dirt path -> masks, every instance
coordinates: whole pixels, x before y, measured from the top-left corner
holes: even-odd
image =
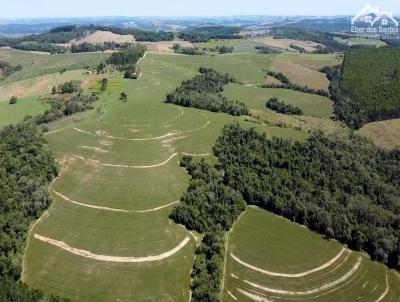
[[[230,297],[235,301],[239,301],[238,300],[229,290],[227,292]]]
[[[99,261],[109,262],[128,263],[138,263],[151,262],[163,260],[172,256],[178,252],[188,244],[190,240],[190,237],[186,237],[181,243],[171,250],[156,256],[134,257],[125,257],[102,255],[94,254],[88,251],[75,248],[70,246],[64,242],[55,240],[35,233],[34,238],[43,242],[50,244],[73,254],[87,258],[93,259]]]
[[[386,280],[386,288],[384,292],[382,294],[375,302],[379,302],[383,300],[386,296],[388,293],[390,289],[389,283],[388,280],[388,276],[386,272],[385,276]]]
[[[180,153],[183,155],[195,157],[202,157],[209,156],[212,154],[208,153],[200,154],[195,154],[183,152]]]
[[[254,301],[259,302],[272,302],[272,301],[265,298],[259,295],[252,293],[249,292],[239,288],[238,290],[240,293]]]
[[[232,253],[230,254],[233,259],[240,264],[248,268],[261,273],[271,276],[290,278],[298,278],[306,276],[322,270],[328,267],[338,260],[343,254],[343,253],[347,251],[349,252],[344,246],[341,251],[333,258],[329,261],[320,266],[310,270],[300,273],[293,274],[281,273],[274,272],[268,271],[262,269],[251,265],[243,261]]]
[[[180,202],[181,201],[176,201],[159,207],[153,208],[146,210],[129,210],[114,208],[100,206],[96,206],[88,204],[75,201],[62,194],[58,192],[53,190],[53,193],[66,201],[67,201],[74,204],[85,207],[100,210],[111,211],[125,213],[145,213],[158,211],[176,204]]]
[[[65,127],[63,128],[62,128],[49,132],[44,133],[43,136],[45,136],[57,133],[62,131],[66,129]]]
[[[315,294],[327,289],[330,289],[339,284],[346,281],[348,279],[358,270],[360,266],[362,261],[362,257],[359,257],[357,263],[352,267],[350,271],[349,271],[340,278],[334,281],[330,282],[327,283],[317,288],[308,290],[306,291],[288,291],[277,289],[265,287],[249,281],[245,280],[243,281],[247,284],[253,287],[263,291],[275,294],[294,296],[299,296]]]
[[[93,163],[103,166],[110,167],[124,168],[141,169],[147,169],[159,167],[165,165],[172,159],[178,155],[180,154],[178,153],[173,153],[168,159],[161,163],[153,165],[145,166],[122,165],[117,164],[113,164],[103,163],[97,160],[87,159],[81,156],[73,155],[72,156],[83,161],[87,164],[90,162]]]
[[[90,135],[94,135],[93,134],[87,131],[74,127],[73,128],[75,131]]]

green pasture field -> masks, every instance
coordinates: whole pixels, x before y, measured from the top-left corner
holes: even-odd
[[[305,133],[292,129],[284,129],[246,121],[246,118],[213,113],[190,108],[182,108],[164,103],[166,94],[176,88],[182,81],[195,75],[200,66],[213,67],[224,72],[231,72],[242,81],[263,81],[265,69],[272,64],[273,56],[253,55],[232,55],[207,57],[149,54],[141,63],[142,75],[139,80],[118,80],[118,76],[105,74],[109,79],[109,89],[101,94],[95,110],[50,124],[50,131],[45,137],[61,164],[63,173],[50,188],[65,196],[67,200],[54,193],[55,202],[45,217],[31,232],[24,264],[24,281],[29,285],[70,298],[74,301],[152,301],[188,301],[190,276],[194,255],[194,240],[174,255],[166,259],[150,263],[122,264],[103,262],[76,255],[53,245],[34,238],[35,234],[67,243],[71,247],[102,255],[140,257],[160,254],[174,248],[186,237],[193,238],[185,229],[172,223],[168,218],[173,206],[146,213],[117,212],[98,208],[103,207],[121,210],[141,211],[162,207],[178,200],[186,189],[189,177],[177,162],[184,152],[209,158],[216,138],[225,124],[235,120],[246,126],[280,136],[303,140]],[[119,98],[121,91],[128,94],[128,102],[122,102]],[[98,83],[93,83],[88,90],[98,90]],[[101,164],[126,165],[130,167],[106,166]]]
[[[317,95],[314,95],[288,89],[262,88],[258,87],[247,87],[237,84],[229,84],[224,91],[224,95],[231,99],[236,99],[246,104],[250,109],[263,110],[267,110],[265,104],[270,98],[275,97],[284,102],[298,107],[302,109],[305,115],[326,118],[330,118],[333,113],[333,106],[332,102],[329,98]]]
[[[392,120],[374,122],[366,124],[360,129],[356,133],[369,139],[373,141],[377,145],[383,148],[390,150],[396,149],[400,149],[400,119],[390,119]]]
[[[41,101],[36,97],[27,98],[19,99],[16,104],[11,105],[7,102],[0,102],[0,127],[2,127],[12,123],[20,122],[27,114],[32,116],[37,115],[44,112],[49,106]]]
[[[400,280],[394,271],[390,271],[381,264],[372,262],[364,255],[344,249],[337,241],[329,241],[303,227],[261,209],[249,207],[245,214],[238,221],[229,235],[225,281],[225,286],[223,292],[224,301],[235,301],[233,296],[240,301],[296,301],[379,301],[396,301],[400,291]],[[231,254],[247,264],[265,271],[281,274],[292,274],[307,273],[303,276],[293,277],[270,275],[244,265],[233,258]],[[389,280],[386,284],[386,275]],[[315,272],[306,273],[311,270]]]
[[[23,69],[20,71],[13,74],[6,78],[4,82],[11,82],[24,80],[48,74],[60,72],[64,68],[67,70],[72,70],[83,69],[88,66],[94,68],[107,57],[111,54],[105,53],[86,53],[74,54],[70,53],[64,54],[53,54],[33,52],[12,49],[2,47],[4,48],[0,48],[0,59],[14,65],[22,65]]]
[[[315,70],[313,66],[308,66],[303,62],[301,65],[301,60],[297,63],[298,56],[293,60],[290,56],[284,55],[279,55],[274,61],[272,66],[272,70],[276,72],[280,72],[287,76],[291,81],[302,86],[306,86],[310,88],[317,89],[322,89],[328,92],[329,82],[325,73],[320,72],[319,69]],[[308,57],[304,56],[304,60]]]

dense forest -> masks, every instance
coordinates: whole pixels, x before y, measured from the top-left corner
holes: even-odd
[[[1,229],[0,236],[0,302],[50,302],[67,301],[56,297],[47,297],[41,291],[29,289],[19,281],[22,267],[22,257],[29,227],[33,221],[39,218],[52,202],[47,189],[49,182],[57,176],[57,166],[53,156],[47,148],[44,139],[34,124],[30,123],[21,123],[14,126],[8,126],[0,130],[0,225]]]
[[[292,104],[287,104],[283,101],[279,101],[276,97],[273,97],[266,102],[266,107],[276,112],[289,115],[303,115],[303,112],[299,107],[291,105]]]
[[[181,160],[181,166],[187,170],[191,178],[187,192],[182,196],[180,204],[174,208],[170,216],[176,223],[183,224],[188,230],[195,230],[205,235],[202,242],[196,249],[196,256],[192,272],[192,282],[191,286],[193,302],[215,302],[220,301],[220,295],[224,256],[224,231],[228,231],[232,226],[233,223],[245,209],[246,204],[241,195],[241,194],[223,184],[223,174],[215,168],[203,160],[199,162],[194,162],[191,157],[184,156]]]
[[[347,52],[342,67],[336,70],[331,72],[332,76],[331,91],[334,98],[338,119],[345,121],[350,127],[358,129],[368,122],[396,118],[400,117],[400,48],[375,48],[373,49],[356,49]]]
[[[135,65],[139,60],[140,58],[144,56],[145,52],[145,47],[139,44],[135,44],[135,45],[128,48],[127,49],[112,53],[112,55],[106,59],[106,63],[115,66],[119,71],[124,71],[127,78],[131,78],[127,75],[133,74],[137,67]]]
[[[280,84],[271,83],[269,84],[262,84],[261,87],[266,88],[274,88],[285,89],[289,89],[306,93],[319,95],[327,97],[329,96],[329,92],[326,91],[322,89],[316,89],[310,88],[307,86],[302,86],[295,83],[291,82],[289,78],[287,77],[282,73],[281,72],[267,71],[266,73],[267,75],[275,78],[281,82]]]
[[[304,225],[331,238],[334,238],[356,250],[364,250],[375,260],[380,261],[393,268],[400,269],[400,150],[386,151],[379,149],[371,143],[354,135],[347,141],[332,137],[327,137],[320,133],[314,133],[305,142],[293,142],[277,138],[267,139],[266,135],[257,133],[254,129],[244,130],[237,124],[232,124],[225,127],[214,148],[214,153],[218,158],[224,173],[224,184],[240,192],[248,204],[253,204]]]
[[[201,67],[199,70],[200,74],[189,80],[182,82],[181,86],[177,88],[171,93],[167,95],[165,102],[187,107],[192,107],[206,110],[214,112],[224,112],[236,116],[245,115],[249,115],[249,110],[243,103],[236,101],[231,101],[222,95],[225,85],[235,82],[234,78],[228,74],[221,73],[209,68],[205,68]]]

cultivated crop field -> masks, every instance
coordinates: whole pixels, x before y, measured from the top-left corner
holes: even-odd
[[[397,272],[389,271],[381,264],[373,263],[363,254],[353,252],[334,241],[328,241],[301,226],[257,208],[250,207],[241,217],[229,235],[225,275],[225,285],[223,295],[225,301],[374,301],[397,301],[400,294],[400,279]]]
[[[193,265],[195,241],[194,237],[182,227],[169,221],[168,216],[187,186],[188,176],[179,166],[178,161],[183,154],[191,154],[197,157],[210,158],[213,145],[224,124],[236,120],[246,127],[256,126],[262,131],[288,138],[302,139],[305,135],[300,131],[247,122],[245,119],[164,104],[165,95],[176,87],[183,80],[192,77],[199,66],[216,67],[223,71],[235,71],[237,77],[244,81],[263,81],[263,70],[271,65],[273,57],[249,55],[235,55],[211,57],[196,57],[154,54],[149,54],[141,61],[142,75],[138,81],[123,80],[120,85],[114,74],[110,76],[110,88],[101,96],[96,109],[78,118],[53,123],[45,136],[62,167],[62,174],[49,188],[56,202],[31,231],[24,266],[24,281],[29,285],[71,298],[75,301],[130,301],[134,296],[136,301],[188,301],[189,295],[190,271]],[[118,95],[122,90],[128,94],[128,103],[121,102]],[[244,62],[248,63],[242,71],[239,67]]]
[[[35,115],[49,107],[34,95],[49,95],[51,85],[72,79],[81,79],[86,93],[100,90],[99,78],[108,77],[108,89],[102,93],[93,110],[50,123],[45,137],[60,166],[60,175],[49,188],[55,203],[30,230],[23,266],[23,281],[32,287],[69,298],[74,302],[129,301],[188,301],[190,297],[190,276],[195,256],[194,252],[200,238],[170,220],[169,215],[188,187],[189,175],[178,164],[183,154],[216,162],[212,148],[224,125],[236,121],[246,128],[253,127],[270,137],[274,136],[294,140],[304,140],[312,130],[321,129],[329,133],[344,134],[348,130],[331,119],[333,108],[332,101],[328,98],[286,89],[273,89],[256,87],[265,83],[266,70],[287,62],[308,70],[306,79],[291,77],[301,85],[323,75],[318,72],[320,67],[336,65],[337,57],[329,55],[292,54],[285,55],[245,53],[247,45],[238,44],[237,53],[211,56],[190,56],[148,52],[140,62],[141,74],[138,80],[124,80],[119,72],[96,75],[82,75],[83,65],[98,65],[107,54],[47,55],[0,49],[0,56],[7,56],[7,62],[24,64],[24,73],[12,75],[4,85],[21,85],[26,92],[45,76],[48,82],[13,105],[9,105],[6,98],[0,104],[0,125],[18,122],[27,114]],[[229,235],[222,301],[346,301],[343,297],[364,297],[368,293],[374,302],[386,292],[381,301],[394,301],[399,292],[399,276],[359,254],[351,252],[337,242],[325,240],[304,228],[261,210],[250,207],[241,217]],[[179,86],[182,81],[192,78],[201,66],[232,74],[239,82],[226,86],[223,95],[232,100],[238,100],[246,104],[254,116],[238,117],[163,103],[167,94]],[[274,112],[265,107],[265,101],[274,96],[302,109],[305,116],[294,117]],[[261,271],[277,272],[281,274],[298,274],[311,270],[315,271],[300,278],[276,276]],[[120,100],[121,92],[127,93],[127,103]],[[70,71],[58,74],[64,66]],[[290,68],[282,71],[290,76]],[[336,281],[349,275],[342,283]],[[312,291],[306,294],[292,293]]]

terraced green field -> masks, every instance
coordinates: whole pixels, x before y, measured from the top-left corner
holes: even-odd
[[[327,119],[332,115],[332,103],[325,98],[284,89],[265,89],[254,87],[245,87],[243,83],[264,83],[265,69],[270,69],[277,55],[236,54],[209,56],[187,56],[148,53],[141,63],[142,76],[137,80],[122,80],[119,73],[103,75],[109,79],[109,88],[100,98],[94,110],[80,114],[49,124],[49,132],[44,135],[61,166],[61,174],[49,189],[55,201],[47,213],[31,228],[24,261],[23,281],[33,287],[69,298],[74,302],[131,301],[189,301],[190,274],[193,264],[196,241],[194,235],[168,219],[170,212],[187,188],[189,175],[179,166],[180,156],[187,154],[213,161],[212,148],[225,123],[237,121],[244,127],[253,127],[266,134],[300,141],[308,134],[290,127],[279,127],[248,117],[233,117],[225,114],[180,107],[164,103],[165,96],[184,80],[193,77],[201,65],[233,74],[241,83],[227,86],[224,93],[228,98],[245,102],[252,112],[268,113],[264,102],[274,95],[303,109],[307,118],[336,123]],[[358,276],[365,287],[350,294],[361,296],[375,288],[371,297],[378,297],[385,289],[385,268],[370,262],[363,256],[346,251],[341,254],[339,262],[301,280],[276,278],[250,269],[234,260],[230,253],[254,267],[288,274],[297,273],[319,267],[340,253],[342,248],[337,242],[328,242],[300,227],[268,213],[250,208],[241,218],[229,237],[223,301],[242,301],[299,300],[310,295],[300,297],[268,292],[245,281],[266,287],[288,291],[304,291],[319,287],[341,277],[357,263],[359,256],[362,260],[358,270],[352,277]],[[13,108],[6,102],[0,103],[1,124],[18,122],[27,114],[35,115],[47,107],[34,98],[22,99]],[[313,68],[335,59],[317,56],[315,63],[309,55],[297,55],[296,60]],[[317,301],[342,301],[349,288],[360,288],[352,278],[342,295],[330,294],[318,297]],[[387,273],[390,290],[383,301],[395,301],[396,274]],[[86,85],[87,91],[99,91],[98,78]],[[122,102],[119,98],[121,91],[128,94],[128,102]],[[94,55],[88,60],[94,63],[103,58]],[[33,70],[28,79],[36,80],[38,75]],[[78,58],[74,63],[76,67],[87,59]],[[58,56],[60,66],[69,64]],[[57,69],[49,63],[48,71]]]
[[[192,235],[180,226],[173,224],[168,218],[174,204],[178,202],[187,185],[188,177],[185,171],[179,167],[178,160],[183,153],[210,158],[212,147],[224,124],[236,120],[247,127],[256,126],[272,135],[302,139],[306,135],[299,131],[255,124],[244,119],[187,108],[182,108],[163,103],[166,94],[179,85],[181,81],[194,75],[199,66],[215,67],[222,71],[234,71],[243,81],[262,80],[264,66],[270,65],[273,58],[265,56],[239,55],[210,57],[197,57],[149,54],[141,62],[142,76],[139,80],[118,82],[115,77],[110,79],[109,90],[101,96],[96,109],[73,119],[59,121],[50,125],[46,138],[62,166],[62,174],[51,187],[55,202],[48,212],[31,231],[24,264],[24,280],[28,285],[80,301],[187,301],[189,297],[190,272],[194,257],[195,240]],[[128,94],[128,103],[120,102],[119,95],[122,90]],[[238,68],[244,62],[248,63],[242,73]],[[96,84],[89,89],[99,89]]]
[[[365,255],[348,250],[335,241],[328,241],[307,229],[278,216],[269,213],[261,209],[250,207],[241,217],[229,235],[223,295],[225,301],[397,301],[400,294],[400,281],[398,273],[390,271],[380,264],[371,262]]]

